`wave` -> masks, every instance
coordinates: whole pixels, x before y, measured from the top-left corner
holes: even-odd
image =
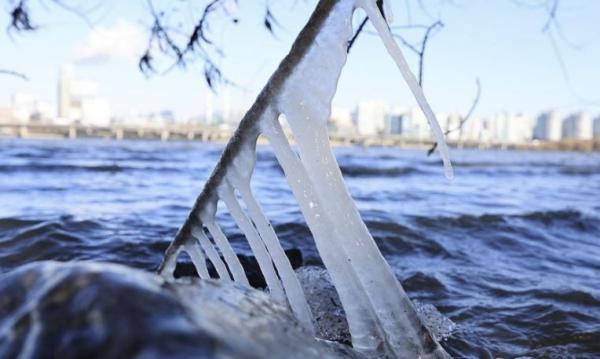
[[[101,172],[108,172],[112,173],[121,172],[127,170],[128,168],[115,164],[105,165],[85,165],[63,164],[37,164],[27,163],[29,164],[7,165],[0,165],[0,173],[34,172],[69,172],[78,171]]]
[[[64,164],[50,163],[48,164],[28,163],[26,164],[9,164],[0,165],[0,173],[12,174],[17,173],[63,173],[82,172],[105,173],[118,173],[130,171],[158,171],[162,173],[166,171],[172,172],[182,171],[186,170],[171,166],[159,166],[155,167],[149,166],[136,166],[116,164]]]
[[[499,172],[515,174],[530,174],[541,169],[553,170],[556,173],[568,176],[591,176],[600,174],[600,166],[596,165],[565,163],[554,163],[546,161],[467,161],[453,160],[452,165],[456,168],[463,168],[471,170],[469,171],[478,170],[495,173]],[[424,163],[429,166],[443,166],[442,161],[425,161]]]
[[[147,243],[149,238],[165,238],[166,233],[165,227],[154,227],[138,222],[137,227],[144,225],[145,233],[141,233],[133,230],[123,231],[116,231],[111,222],[98,220],[80,219],[69,215],[42,219],[16,218],[12,217],[0,218],[0,273],[34,261],[45,260],[57,260],[61,261],[80,260],[89,260],[106,261],[125,264],[135,267],[150,270],[155,270],[166,247],[166,241],[155,241],[151,244]]]
[[[375,167],[368,165],[355,165],[357,164],[350,165],[340,164],[340,168],[343,175],[347,177],[396,177],[427,173],[423,171],[414,167]]]
[[[597,229],[598,218],[592,216],[573,209],[566,209],[564,210],[537,211],[521,214],[489,214],[477,215],[462,215],[455,217],[441,216],[443,217],[434,217],[418,216],[414,219],[421,225],[428,228],[432,228],[449,225],[465,228],[470,228],[479,227],[491,224],[498,224],[507,223],[508,221],[517,219],[541,223],[546,225],[570,223],[583,230],[590,229]]]

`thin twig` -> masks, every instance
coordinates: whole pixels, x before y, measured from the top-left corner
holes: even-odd
[[[363,32],[364,28],[368,21],[368,17],[365,17],[361,22],[357,30],[352,37],[348,42],[347,49],[347,53],[349,53],[351,49],[359,35]],[[386,15],[383,8],[383,0],[377,0],[376,4],[379,10],[384,17],[384,19]]]
[[[29,81],[29,78],[24,74],[16,71],[3,69],[0,69],[0,74],[12,76],[19,78],[25,81]]]
[[[94,26],[93,22],[90,19],[88,15],[89,15],[89,11],[83,11],[64,2],[60,0],[52,0],[52,2],[66,11],[71,13],[78,17],[84,22],[85,22],[88,27],[93,28]],[[92,9],[98,7],[99,5],[100,4],[93,6]]]
[[[476,80],[476,94],[472,103],[466,115],[461,118],[457,127],[452,129],[447,129],[444,134],[446,136],[452,132],[461,130],[467,120],[471,117],[475,110],[478,105],[481,95],[481,85],[478,77]],[[439,143],[435,142],[432,146],[427,152],[427,156],[430,156],[436,149]]]
[[[401,41],[403,45],[409,49],[413,52],[418,56],[418,73],[417,71],[418,82],[421,87],[423,86],[424,66],[424,60],[428,42],[436,29],[443,28],[444,24],[439,20],[436,21],[425,28],[425,32],[421,41],[418,45],[412,44],[408,41],[402,36],[397,33],[394,33],[393,36]],[[418,25],[413,27],[418,27]]]

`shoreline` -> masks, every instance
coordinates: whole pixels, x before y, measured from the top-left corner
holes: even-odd
[[[124,140],[187,141],[198,141],[212,143],[227,143],[231,137],[234,131],[213,126],[194,126],[184,125],[169,127],[127,127],[123,126],[105,127],[74,126],[43,124],[0,124],[0,138],[52,140],[77,139],[100,139],[118,141]],[[567,139],[558,141],[544,141],[534,140],[528,143],[507,143],[464,141],[448,141],[448,146],[454,149],[464,149],[530,151],[600,152],[600,138],[586,140]],[[418,149],[427,150],[435,143],[431,140],[415,140],[398,135],[376,136],[343,135],[329,134],[332,146],[341,147],[348,146],[371,147],[392,147],[404,149]],[[258,144],[269,144],[261,135],[258,140]],[[294,142],[293,136],[288,133],[289,142]]]

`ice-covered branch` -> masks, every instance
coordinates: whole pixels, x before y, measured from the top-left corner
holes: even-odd
[[[438,358],[447,356],[418,318],[415,310],[395,276],[381,255],[345,186],[341,172],[331,148],[327,132],[327,123],[341,70],[346,61],[349,40],[353,37],[351,18],[356,7],[364,9],[425,114],[440,145],[447,170],[447,175],[451,177],[451,168],[440,128],[422,91],[393,38],[381,11],[381,3],[374,0],[321,0],[289,52],[243,119],[227,146],[184,223],[168,249],[160,269],[162,275],[169,279],[174,268],[173,259],[192,237],[202,237],[203,233],[197,235],[202,222],[214,224],[215,202],[222,201],[247,240],[266,280],[269,292],[276,300],[289,305],[299,322],[310,331],[314,331],[310,310],[298,281],[284,254],[275,232],[252,194],[250,183],[256,160],[255,147],[259,134],[264,134],[269,141],[314,238],[317,249],[333,281],[346,314],[354,348],[364,353],[402,357]],[[279,122],[280,116],[285,116],[296,140],[298,155],[290,146]],[[215,238],[215,229],[209,231]]]

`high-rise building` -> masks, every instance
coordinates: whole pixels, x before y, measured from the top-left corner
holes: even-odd
[[[470,118],[465,121],[461,127],[460,134],[460,140],[470,142],[481,142],[484,123],[483,118],[475,117],[471,116]]]
[[[539,115],[537,119],[536,124],[534,131],[534,138],[536,139],[548,141],[559,141],[562,137],[562,119],[559,113],[553,111],[549,111],[543,113]]]
[[[386,117],[386,131],[385,129],[386,134],[397,135],[401,135],[402,133],[403,122],[405,121],[405,114],[401,113],[389,113]]]
[[[592,120],[586,113],[582,112],[577,112],[579,113],[574,113],[565,118],[562,125],[562,132],[563,138],[570,139],[586,140],[591,139],[593,135]]]
[[[204,119],[205,123],[210,125],[215,123],[214,118],[214,93],[211,91],[209,89],[205,97],[205,115]]]
[[[107,100],[98,96],[98,83],[91,81],[75,79],[73,68],[71,65],[63,65],[60,70],[58,88],[58,106],[59,122],[66,123],[76,122],[87,125],[96,126],[106,126],[110,124],[111,118],[110,106]]]
[[[63,65],[60,70],[58,86],[58,116],[63,119],[69,119],[71,115],[72,98],[71,97],[71,90],[73,78],[73,69],[71,65]]]
[[[436,117],[441,128],[443,133],[447,133],[446,140],[455,142],[460,140],[463,136],[463,129],[461,125],[462,116],[457,113],[452,113],[448,114],[444,113],[437,113]]]
[[[231,94],[229,86],[226,85],[223,91],[223,100],[222,117],[222,121],[226,124],[231,124],[231,111],[230,102]]]
[[[421,141],[426,140],[431,140],[431,135],[429,125],[426,118],[420,108],[416,107],[411,107],[405,111],[402,121],[402,135],[408,138]]]
[[[511,114],[504,112],[495,115],[487,119],[487,129],[489,132],[490,141],[494,143],[509,144],[515,144],[524,143],[531,140],[533,138],[534,122],[532,118],[524,114]]]

